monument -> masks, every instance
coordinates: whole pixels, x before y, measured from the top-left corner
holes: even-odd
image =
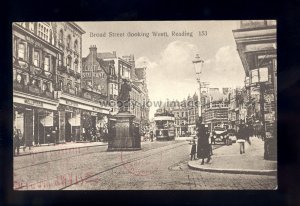
[[[132,88],[131,84],[127,79],[123,79],[123,84],[121,85],[121,89],[118,96],[117,103],[119,108],[119,112],[115,116],[116,120],[115,127],[113,134],[111,134],[111,138],[108,145],[108,151],[127,151],[140,150],[141,148],[140,140],[139,129],[138,125],[133,122],[135,115],[131,114],[129,110],[130,104],[130,92]]]

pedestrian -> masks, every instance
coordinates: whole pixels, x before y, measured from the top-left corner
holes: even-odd
[[[246,123],[245,130],[245,139],[248,143],[250,146],[251,144],[250,138],[251,134],[251,129],[249,125],[247,124]]]
[[[13,130],[13,151],[14,157],[16,152],[17,146],[18,132],[16,127],[14,127]]]
[[[198,144],[197,155],[198,159],[202,159],[201,165],[205,164],[204,163],[205,158],[207,158],[206,164],[207,163],[211,160],[211,146],[209,143],[209,134],[204,124],[199,123],[197,127],[198,133],[197,132],[198,140]]]
[[[245,125],[241,124],[239,127],[239,129],[237,135],[237,143],[241,144],[240,145],[240,154],[246,153],[245,152]]]
[[[191,157],[191,160],[195,159],[194,160],[197,158],[195,157],[196,155],[196,143],[194,139],[192,142],[191,153],[190,152]]]
[[[152,143],[153,141],[153,131],[150,131],[150,137]]]

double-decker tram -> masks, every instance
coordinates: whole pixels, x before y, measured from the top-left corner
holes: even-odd
[[[160,141],[161,140],[174,140],[175,138],[175,130],[174,123],[175,119],[173,114],[165,112],[163,113],[156,113],[154,116],[155,126],[155,130],[156,140]]]

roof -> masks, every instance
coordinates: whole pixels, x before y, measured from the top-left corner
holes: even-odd
[[[68,23],[78,30],[81,34],[85,34],[86,33],[77,23],[73,22],[68,22]]]
[[[117,58],[115,54],[108,52],[104,52],[100,53],[97,53],[97,58],[104,59],[106,59]]]

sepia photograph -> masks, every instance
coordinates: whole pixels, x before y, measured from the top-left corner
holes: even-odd
[[[13,191],[60,190],[242,190],[278,190],[277,166],[277,20],[198,20],[196,21],[122,21],[12,22],[12,45],[13,127]]]

